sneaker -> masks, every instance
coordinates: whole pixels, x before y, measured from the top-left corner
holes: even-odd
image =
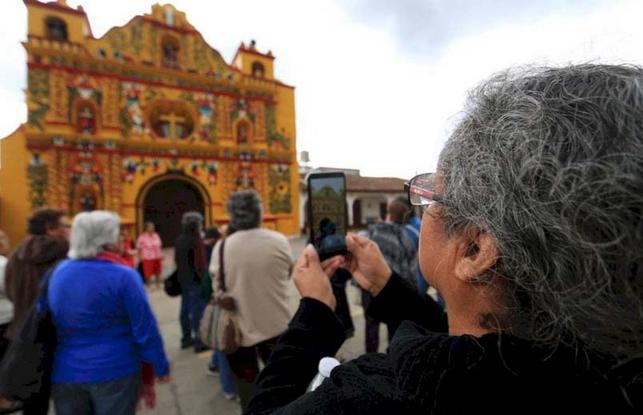
[[[200,353],[205,351],[210,350],[210,348],[200,341],[195,341],[193,345],[194,345],[194,353]]]
[[[223,394],[225,398],[226,399],[231,401],[235,401],[239,399],[237,394],[233,394],[223,393]]]
[[[212,376],[217,376],[218,374],[218,368],[208,365],[207,370],[207,375]]]
[[[194,340],[192,339],[184,339],[186,340],[181,340],[181,350],[186,349],[193,346],[194,344]]]

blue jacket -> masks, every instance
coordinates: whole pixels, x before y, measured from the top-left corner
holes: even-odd
[[[153,365],[157,377],[169,374],[169,364],[164,352],[162,339],[139,275],[133,269],[106,261],[94,259],[66,260],[59,265],[51,277],[48,294],[48,301],[57,331],[58,340],[53,369],[53,383],[97,383],[126,377],[141,372],[141,362],[147,362]]]

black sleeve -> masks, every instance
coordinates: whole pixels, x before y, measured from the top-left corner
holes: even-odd
[[[187,251],[187,265],[189,270],[194,273],[197,273],[195,263],[195,251],[194,246],[190,246]]]
[[[428,295],[419,293],[415,287],[394,272],[386,285],[377,296],[373,298],[366,312],[375,319],[386,323],[391,327],[397,328],[402,321],[408,320],[416,323],[432,331],[439,332],[448,332],[446,314],[438,304]]]
[[[320,396],[324,390],[318,390],[313,393],[305,394],[305,390],[318,371],[318,365],[321,358],[335,355],[344,340],[344,328],[329,306],[310,298],[303,298],[298,309],[287,330],[281,337],[266,366],[257,379],[257,391],[250,403],[245,415],[286,414],[300,415],[332,412],[337,400],[330,396]]]

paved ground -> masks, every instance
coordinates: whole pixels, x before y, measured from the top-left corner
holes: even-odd
[[[157,408],[153,410],[144,410],[139,413],[147,415],[157,414],[162,415],[203,415],[207,414],[226,415],[240,415],[238,403],[226,400],[221,391],[218,377],[207,376],[206,369],[210,356],[209,352],[196,355],[192,350],[180,350],[180,329],[178,321],[179,307],[179,298],[168,298],[162,291],[153,289],[149,293],[150,300],[157,317],[165,343],[165,348],[172,365],[172,381],[167,385],[157,385]],[[364,333],[362,312],[357,289],[349,286],[348,291],[349,300],[356,328],[356,335],[345,343],[339,353],[342,358],[349,359],[359,356],[364,350]],[[291,241],[294,258],[298,257],[304,246],[304,239],[295,239]],[[165,270],[173,268],[169,251]],[[297,303],[296,292],[293,287],[292,303],[295,308]],[[385,339],[383,326],[380,338]],[[384,349],[385,344],[379,346]]]

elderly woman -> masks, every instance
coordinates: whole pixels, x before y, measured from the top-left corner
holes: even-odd
[[[241,410],[245,410],[255,390],[255,381],[259,372],[261,363],[267,362],[279,336],[285,331],[294,311],[289,303],[289,296],[294,292],[290,276],[292,263],[290,246],[285,236],[272,230],[261,228],[262,220],[262,202],[257,192],[252,189],[233,193],[230,197],[227,206],[230,217],[230,222],[226,238],[217,243],[214,249],[209,269],[213,279],[213,288],[216,294],[221,292],[221,269],[223,272],[226,292],[234,301],[239,330],[241,334],[241,343],[239,349],[232,353],[225,355],[235,378],[239,394]]]
[[[52,379],[56,415],[109,414],[134,414],[141,385],[142,362],[151,364],[159,381],[164,382],[168,379],[169,367],[156,321],[148,302],[142,282],[135,270],[120,263],[119,246],[119,216],[103,210],[78,214],[72,223],[69,259],[59,264],[53,273],[49,284],[48,299],[58,337],[58,345],[55,353]]]
[[[411,202],[424,207],[419,258],[424,277],[445,298],[449,313],[445,316],[431,299],[421,296],[389,269],[373,242],[356,236],[347,237],[351,259],[334,258],[321,264],[313,249],[307,247],[293,274],[303,298],[299,310],[258,381],[260,390],[251,402],[248,414],[336,414],[607,413],[643,413],[643,69],[626,66],[585,65],[497,75],[472,93],[467,111],[441,154],[435,183],[428,174],[417,176],[408,183]],[[329,377],[315,392],[303,394],[321,357],[334,355],[343,340],[341,325],[333,313],[335,302],[327,276],[338,266],[349,266],[360,285],[375,296],[368,313],[388,322],[402,322],[385,354],[368,354],[334,369]]]

